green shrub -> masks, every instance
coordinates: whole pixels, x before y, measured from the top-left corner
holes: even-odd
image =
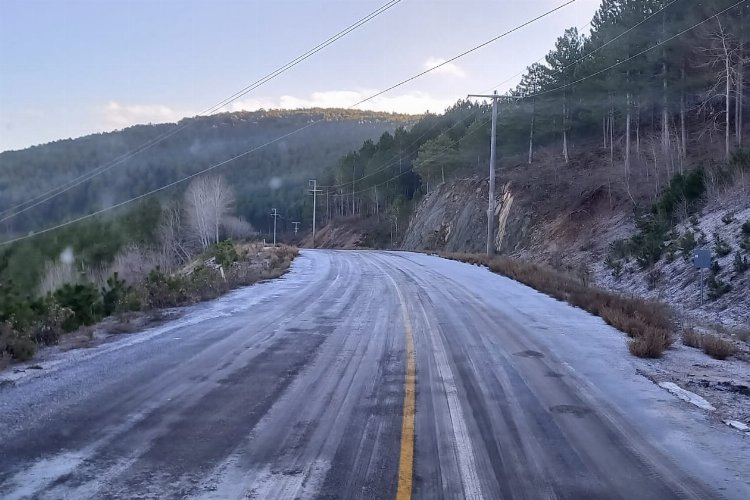
[[[62,326],[67,331],[72,331],[84,325],[90,325],[101,319],[102,309],[102,304],[100,300],[100,296],[94,285],[87,283],[80,283],[78,284],[66,284],[54,293],[54,298],[60,306],[69,308],[73,313],[70,317],[65,320]]]
[[[689,260],[692,256],[692,252],[697,246],[697,242],[695,236],[693,232],[688,229],[685,234],[679,239],[678,244],[682,255],[685,260]]]
[[[106,282],[107,286],[101,289],[102,303],[102,309],[104,316],[109,316],[117,312],[124,312],[130,310],[136,310],[140,307],[131,308],[135,305],[132,301],[126,301],[126,298],[131,295],[132,288],[126,285],[124,280],[119,279],[117,271],[112,276],[108,278]]]
[[[215,257],[216,263],[224,267],[228,267],[233,263],[238,261],[239,256],[234,245],[231,240],[226,240],[213,245],[206,250],[205,254],[207,258]]]
[[[651,211],[655,214],[660,214],[666,218],[670,218],[677,207],[683,204],[687,205],[688,213],[695,211],[700,200],[705,191],[705,180],[703,168],[699,168],[690,172],[683,174],[677,174],[671,179],[670,184],[661,194],[659,200]]]
[[[714,273],[712,273],[707,282],[708,288],[708,295],[710,299],[715,300],[727,293],[732,289],[731,285],[727,283],[722,280]]]
[[[714,233],[714,252],[720,257],[728,256],[731,251],[731,247],[718,233]]]
[[[750,264],[746,256],[743,257],[739,252],[735,252],[734,261],[733,263],[735,272],[738,275],[742,274],[750,268]]]
[[[184,276],[172,276],[163,272],[158,268],[151,271],[147,277],[144,286],[146,297],[146,307],[155,308],[173,307],[188,303],[190,300],[189,290],[190,286],[189,279]]]
[[[640,267],[644,269],[648,268],[660,260],[665,251],[671,248],[665,242],[675,237],[672,229],[675,218],[675,213],[678,207],[686,207],[688,214],[696,211],[701,198],[705,191],[704,172],[700,168],[686,174],[677,174],[672,178],[668,187],[660,194],[659,199],[647,213],[637,213],[635,218],[637,232],[623,245],[619,243],[616,250],[610,245],[610,252],[615,258],[630,255],[636,259]],[[683,255],[693,250],[684,250],[690,246],[694,248],[696,244],[700,244],[700,239],[696,242],[694,237],[688,230],[691,239],[678,244],[683,251]],[[694,216],[690,216],[690,221],[697,227],[698,219]]]
[[[726,225],[727,225],[731,224],[734,220],[734,212],[731,212],[726,214],[721,217],[721,221]]]
[[[609,254],[612,258],[617,260],[627,258],[630,254],[628,240],[623,239],[619,239],[614,241],[609,244]]]
[[[631,253],[642,268],[647,268],[659,261],[663,252],[666,235],[669,230],[669,225],[662,217],[651,215],[645,215],[636,219],[636,225],[638,232],[631,237],[629,244]]]
[[[619,279],[622,273],[623,268],[623,264],[621,260],[615,258],[611,255],[608,255],[605,259],[604,263],[606,267],[610,269],[611,273],[614,278]]]
[[[9,342],[6,348],[7,351],[11,356],[19,361],[27,361],[33,358],[36,352],[37,344],[32,339],[19,336]]]
[[[26,294],[21,293],[19,289],[15,287],[11,281],[5,284],[0,283],[0,322],[9,321],[15,330],[25,330],[33,326],[38,319],[40,311],[36,300]]]
[[[749,218],[742,226],[742,233],[746,236],[750,236],[750,220]]]
[[[39,320],[34,326],[31,332],[36,343],[42,345],[50,345],[58,343],[62,335],[65,331],[64,325],[74,314],[72,310],[56,303],[50,294],[46,298],[39,302],[39,306],[43,308]]]

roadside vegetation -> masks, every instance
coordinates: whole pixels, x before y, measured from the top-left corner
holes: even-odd
[[[106,281],[106,286],[98,287],[91,282],[67,283],[56,290],[39,297],[20,296],[8,287],[0,285],[0,369],[12,359],[23,361],[30,360],[41,346],[57,344],[65,334],[93,325],[110,316],[126,318],[129,313],[140,311],[154,312],[160,309],[187,305],[216,298],[236,288],[283,275],[289,268],[292,261],[298,254],[297,248],[284,245],[271,248],[259,243],[236,244],[226,240],[208,248],[188,265],[174,272],[166,272],[158,268],[153,269],[139,282],[127,283],[115,272]],[[115,326],[120,332],[129,331],[128,324]]]
[[[584,277],[576,277],[539,264],[524,262],[501,256],[490,258],[482,254],[445,254],[444,257],[455,260],[485,266],[493,272],[506,276],[602,318],[605,322],[628,335],[630,352],[635,356],[649,358],[658,358],[673,342],[671,312],[665,305],[655,301],[649,301],[633,297],[625,297],[590,285]]]
[[[730,241],[723,229],[724,237],[717,228],[712,234],[706,234],[699,224],[699,210],[706,202],[708,195],[706,178],[711,176],[713,189],[725,189],[742,180],[750,170],[750,154],[740,149],[727,165],[715,165],[708,171],[703,168],[673,175],[670,183],[659,195],[655,203],[647,210],[635,209],[636,232],[630,238],[612,241],[604,263],[615,279],[619,279],[625,271],[643,270],[649,277],[656,277],[661,271],[656,265],[662,261],[670,263],[680,259],[692,267],[693,251],[700,247],[711,249],[712,260],[707,279],[707,296],[710,301],[715,301],[734,289],[731,282],[740,278],[750,267],[749,259],[750,253],[750,224],[744,223],[737,235],[737,241]],[[722,215],[720,226],[731,229],[737,226],[733,212]],[[677,225],[684,221],[682,232]],[[729,260],[720,261],[729,256]],[[736,239],[733,233],[731,239]]]
[[[687,327],[683,332],[682,336],[683,344],[687,346],[703,350],[703,352],[714,359],[723,360],[737,353],[737,348],[733,342],[716,333],[702,333],[693,327]],[[738,339],[742,340],[741,330],[734,334]]]
[[[41,346],[57,344],[65,334],[88,328],[109,316],[125,317],[134,312],[181,306],[215,298],[235,288],[278,276],[286,272],[298,252],[296,248],[283,245],[273,247],[254,241],[257,237],[250,224],[233,216],[234,195],[222,177],[199,177],[187,187],[182,201],[150,202],[123,216],[71,226],[66,231],[42,237],[34,241],[28,240],[0,249],[0,368],[12,360],[30,360]],[[127,331],[131,328],[124,325],[119,330]]]

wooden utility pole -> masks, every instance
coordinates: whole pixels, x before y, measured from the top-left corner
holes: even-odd
[[[319,193],[323,191],[317,188],[317,180],[313,179],[314,180],[309,180],[309,187],[308,192],[313,195],[313,204],[312,227],[312,247],[315,248],[315,242],[316,220],[316,201],[318,192]]]
[[[273,245],[276,246],[276,240],[277,222],[277,218],[278,218],[280,214],[278,213],[276,208],[273,208],[271,213],[270,215],[274,218],[273,229]]]
[[[492,256],[495,252],[494,239],[494,223],[495,201],[495,174],[496,152],[496,138],[497,116],[497,102],[500,97],[495,90],[492,95],[470,95],[467,97],[487,98],[493,100],[492,109],[492,121],[490,146],[491,150],[490,154],[489,177],[489,189],[487,217],[488,218],[486,252],[488,256]]]

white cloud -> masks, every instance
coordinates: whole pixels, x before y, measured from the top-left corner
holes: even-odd
[[[97,111],[100,116],[102,129],[107,130],[118,129],[137,124],[175,122],[182,118],[192,114],[184,111],[179,111],[162,104],[144,105],[145,104],[124,105],[114,101],[110,101],[106,105],[99,107]]]
[[[335,90],[314,92],[308,96],[283,95],[275,99],[269,98],[258,98],[236,101],[225,108],[226,111],[269,109],[279,108],[284,109],[311,108],[315,107],[330,108],[346,108],[376,93],[378,90],[364,89],[358,90]],[[424,113],[425,111],[440,112],[454,103],[455,99],[436,98],[425,92],[414,91],[398,95],[382,95],[358,106],[357,109],[364,109],[376,111],[409,113],[414,114]]]
[[[443,65],[433,71],[432,73],[446,75],[461,78],[466,78],[466,73],[461,67],[456,64],[451,62]],[[424,69],[430,69],[441,64],[445,63],[446,60],[442,58],[430,57],[423,64]]]

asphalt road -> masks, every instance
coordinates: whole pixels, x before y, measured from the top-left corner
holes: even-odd
[[[744,437],[638,375],[626,351],[624,336],[594,317],[478,267],[413,253],[304,251],[284,278],[238,291],[218,301],[194,307],[180,320],[94,348],[61,354],[42,362],[42,369],[0,374],[0,498],[408,498],[633,498],[640,499],[701,498],[750,498],[750,447]]]

